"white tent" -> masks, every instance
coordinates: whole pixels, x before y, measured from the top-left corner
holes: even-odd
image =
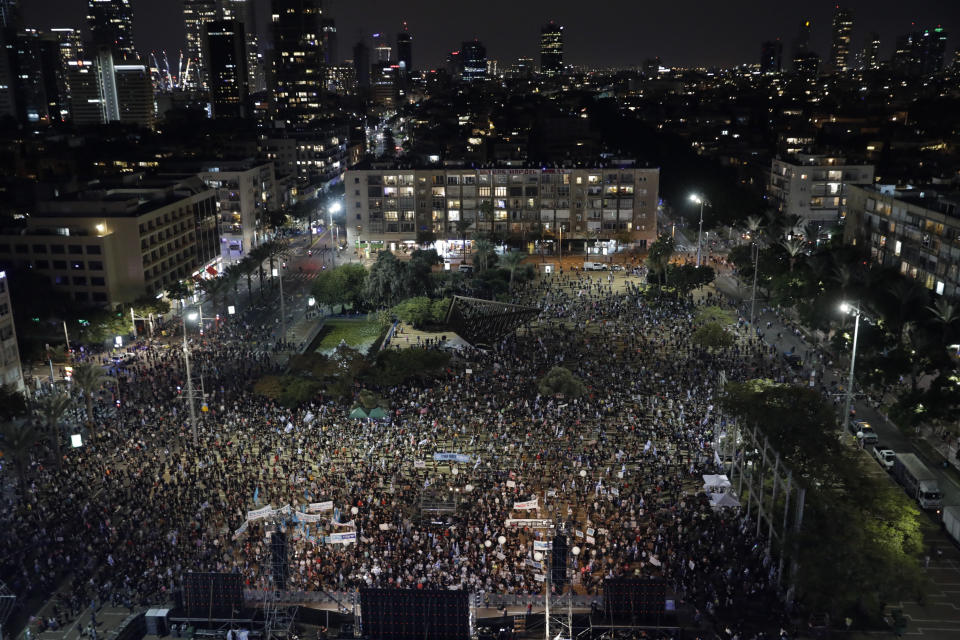
[[[733,495],[729,493],[714,493],[710,495],[711,503],[711,507],[715,509],[724,508],[736,508],[741,506],[737,498]]]
[[[704,490],[708,493],[723,492],[730,488],[731,484],[726,475],[710,475],[706,474],[702,476],[704,480]]]

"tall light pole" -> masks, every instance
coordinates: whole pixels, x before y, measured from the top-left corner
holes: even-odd
[[[840,310],[846,314],[853,314],[855,317],[855,327],[852,348],[850,367],[847,386],[844,413],[841,420],[841,431],[844,429],[846,422],[849,418],[852,404],[854,377],[855,363],[857,348],[859,324],[862,313],[860,309],[843,301],[840,306]]]
[[[697,260],[696,265],[697,267],[701,266],[701,250],[703,226],[703,216],[705,200],[701,195],[695,194],[691,194],[689,199],[694,202],[700,204],[700,213],[698,237],[697,252]]]
[[[278,278],[279,282],[280,296],[281,328],[282,334],[281,339],[284,343],[286,340],[286,329],[285,306],[284,300],[282,275],[279,269],[275,268],[274,267],[272,275]]]
[[[185,365],[187,380],[187,399],[189,406],[193,442],[194,446],[198,446],[198,438],[196,412],[194,404],[194,390],[192,382],[192,375],[186,329],[186,320],[188,315],[191,320],[196,320],[199,316],[195,311],[189,314],[182,314],[183,330],[183,350],[185,361]]]
[[[334,227],[332,219],[333,214],[338,213],[341,209],[341,204],[338,202],[333,202],[328,208],[329,233],[331,241],[333,241],[334,245],[332,251],[332,260],[333,266],[335,266],[336,256],[336,249],[338,245],[338,227]],[[335,230],[337,237],[334,241],[334,234]]]
[[[759,258],[759,246],[755,241],[751,247],[754,260],[753,289],[752,293],[750,322],[752,328],[755,321],[755,312],[756,292]]]

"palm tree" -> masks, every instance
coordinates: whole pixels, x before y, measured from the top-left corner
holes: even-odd
[[[804,242],[799,239],[795,238],[790,240],[784,240],[781,244],[788,254],[790,261],[790,272],[791,274],[794,270],[795,263],[798,256],[802,255],[804,248]]]
[[[484,271],[489,261],[490,254],[494,251],[494,244],[484,237],[481,237],[474,240],[473,247],[476,254],[474,259],[480,272]]]
[[[472,226],[472,222],[461,218],[455,222],[456,230],[458,238],[461,240],[462,254],[462,260],[465,260],[466,252],[465,243],[467,230]],[[491,211],[492,211],[492,202],[486,201],[481,204],[481,212],[485,211],[484,205],[489,202]]]
[[[244,270],[240,263],[236,263],[228,266],[223,273],[223,277],[227,285],[233,289],[233,300],[235,305],[238,303],[238,288],[240,279],[244,276]]]
[[[183,308],[183,301],[191,294],[191,287],[187,280],[178,280],[169,286],[166,291],[166,294],[169,298],[177,300],[179,304],[181,312]]]
[[[263,284],[264,272],[262,266],[263,263],[267,258],[270,251],[269,242],[262,244],[251,250],[248,256],[253,266],[253,270],[258,274],[260,294],[262,295],[263,291]]]
[[[56,391],[42,397],[37,404],[36,409],[38,416],[46,427],[56,453],[58,468],[62,468],[62,444],[61,440],[62,432],[62,417],[71,406],[72,400],[68,394]]]
[[[513,251],[509,251],[504,254],[500,260],[499,264],[510,271],[510,277],[509,286],[511,291],[515,272],[523,262],[526,257],[522,251],[517,252]]]
[[[0,432],[3,436],[2,445],[5,459],[11,461],[17,472],[18,480],[21,491],[26,487],[26,470],[35,445],[42,439],[42,435],[34,424],[24,419],[16,419],[0,424]]]
[[[926,292],[915,280],[908,278],[899,278],[887,289],[893,306],[897,312],[896,316],[886,319],[892,334],[900,336],[910,314],[926,299]]]
[[[763,221],[759,216],[751,215],[746,220],[745,226],[750,235],[751,241],[758,242],[761,229],[763,228]]]
[[[252,296],[252,275],[258,270],[258,266],[252,256],[246,255],[238,264],[242,274],[246,277],[248,293],[248,301]]]
[[[111,378],[104,372],[103,368],[91,362],[88,361],[80,363],[74,367],[73,382],[80,390],[84,396],[86,404],[86,411],[87,421],[92,431],[94,427],[93,402],[93,394],[101,389],[104,382]]]
[[[941,298],[932,306],[926,307],[932,316],[932,320],[937,324],[941,325],[941,341],[942,345],[946,346],[949,333],[952,328],[960,318],[960,310],[954,305],[946,300]]]

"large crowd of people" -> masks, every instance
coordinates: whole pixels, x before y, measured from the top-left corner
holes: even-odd
[[[539,318],[485,350],[458,349],[441,375],[379,390],[388,418],[375,421],[348,418],[353,405],[321,397],[298,408],[285,408],[251,392],[259,376],[280,370],[270,330],[232,319],[210,326],[203,337],[191,333],[191,363],[206,392],[205,411],[198,410],[198,443],[194,445],[185,397],[185,368],[178,339],[144,342],[115,371],[121,381],[122,405],[100,419],[86,444],[57,462],[35,456],[25,485],[0,512],[0,548],[14,551],[2,559],[0,577],[18,594],[47,593],[68,575],[76,597],[63,614],[92,599],[131,605],[170,601],[187,572],[239,572],[250,590],[271,587],[271,534],[283,530],[290,543],[290,590],[342,592],[364,587],[459,588],[479,593],[540,594],[546,588],[534,545],[562,531],[582,552],[570,555],[572,587],[578,594],[600,594],[605,578],[624,576],[662,577],[678,598],[695,608],[698,620],[734,623],[749,608],[779,611],[775,565],[737,511],[714,511],[702,491],[702,474],[718,471],[714,449],[721,427],[715,404],[721,371],[730,379],[791,376],[749,329],[737,326],[737,344],[717,354],[695,347],[689,339],[697,303],[692,300],[648,300],[637,280],[614,274],[568,274],[542,277],[516,289],[513,301],[540,307]],[[581,398],[539,396],[536,383],[556,364],[568,368],[587,385]],[[274,506],[270,516],[248,520],[248,511]],[[458,460],[435,460],[436,453],[459,454]],[[535,523],[507,520],[550,520],[554,530]],[[356,532],[351,543],[334,534]],[[709,295],[703,303],[727,304]]]

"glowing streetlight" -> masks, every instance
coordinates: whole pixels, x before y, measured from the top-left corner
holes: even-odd
[[[701,249],[703,226],[703,213],[705,201],[703,197],[697,194],[692,194],[688,197],[691,201],[700,205],[700,213],[698,237],[697,252],[697,260],[696,265],[697,267],[701,266]]]
[[[846,302],[842,302],[839,307],[841,312],[845,314],[853,314],[855,317],[855,324],[853,341],[852,345],[851,360],[846,393],[844,414],[841,420],[841,430],[843,430],[844,426],[849,418],[852,404],[854,378],[855,362],[857,350],[859,324],[862,313],[860,309]]]

